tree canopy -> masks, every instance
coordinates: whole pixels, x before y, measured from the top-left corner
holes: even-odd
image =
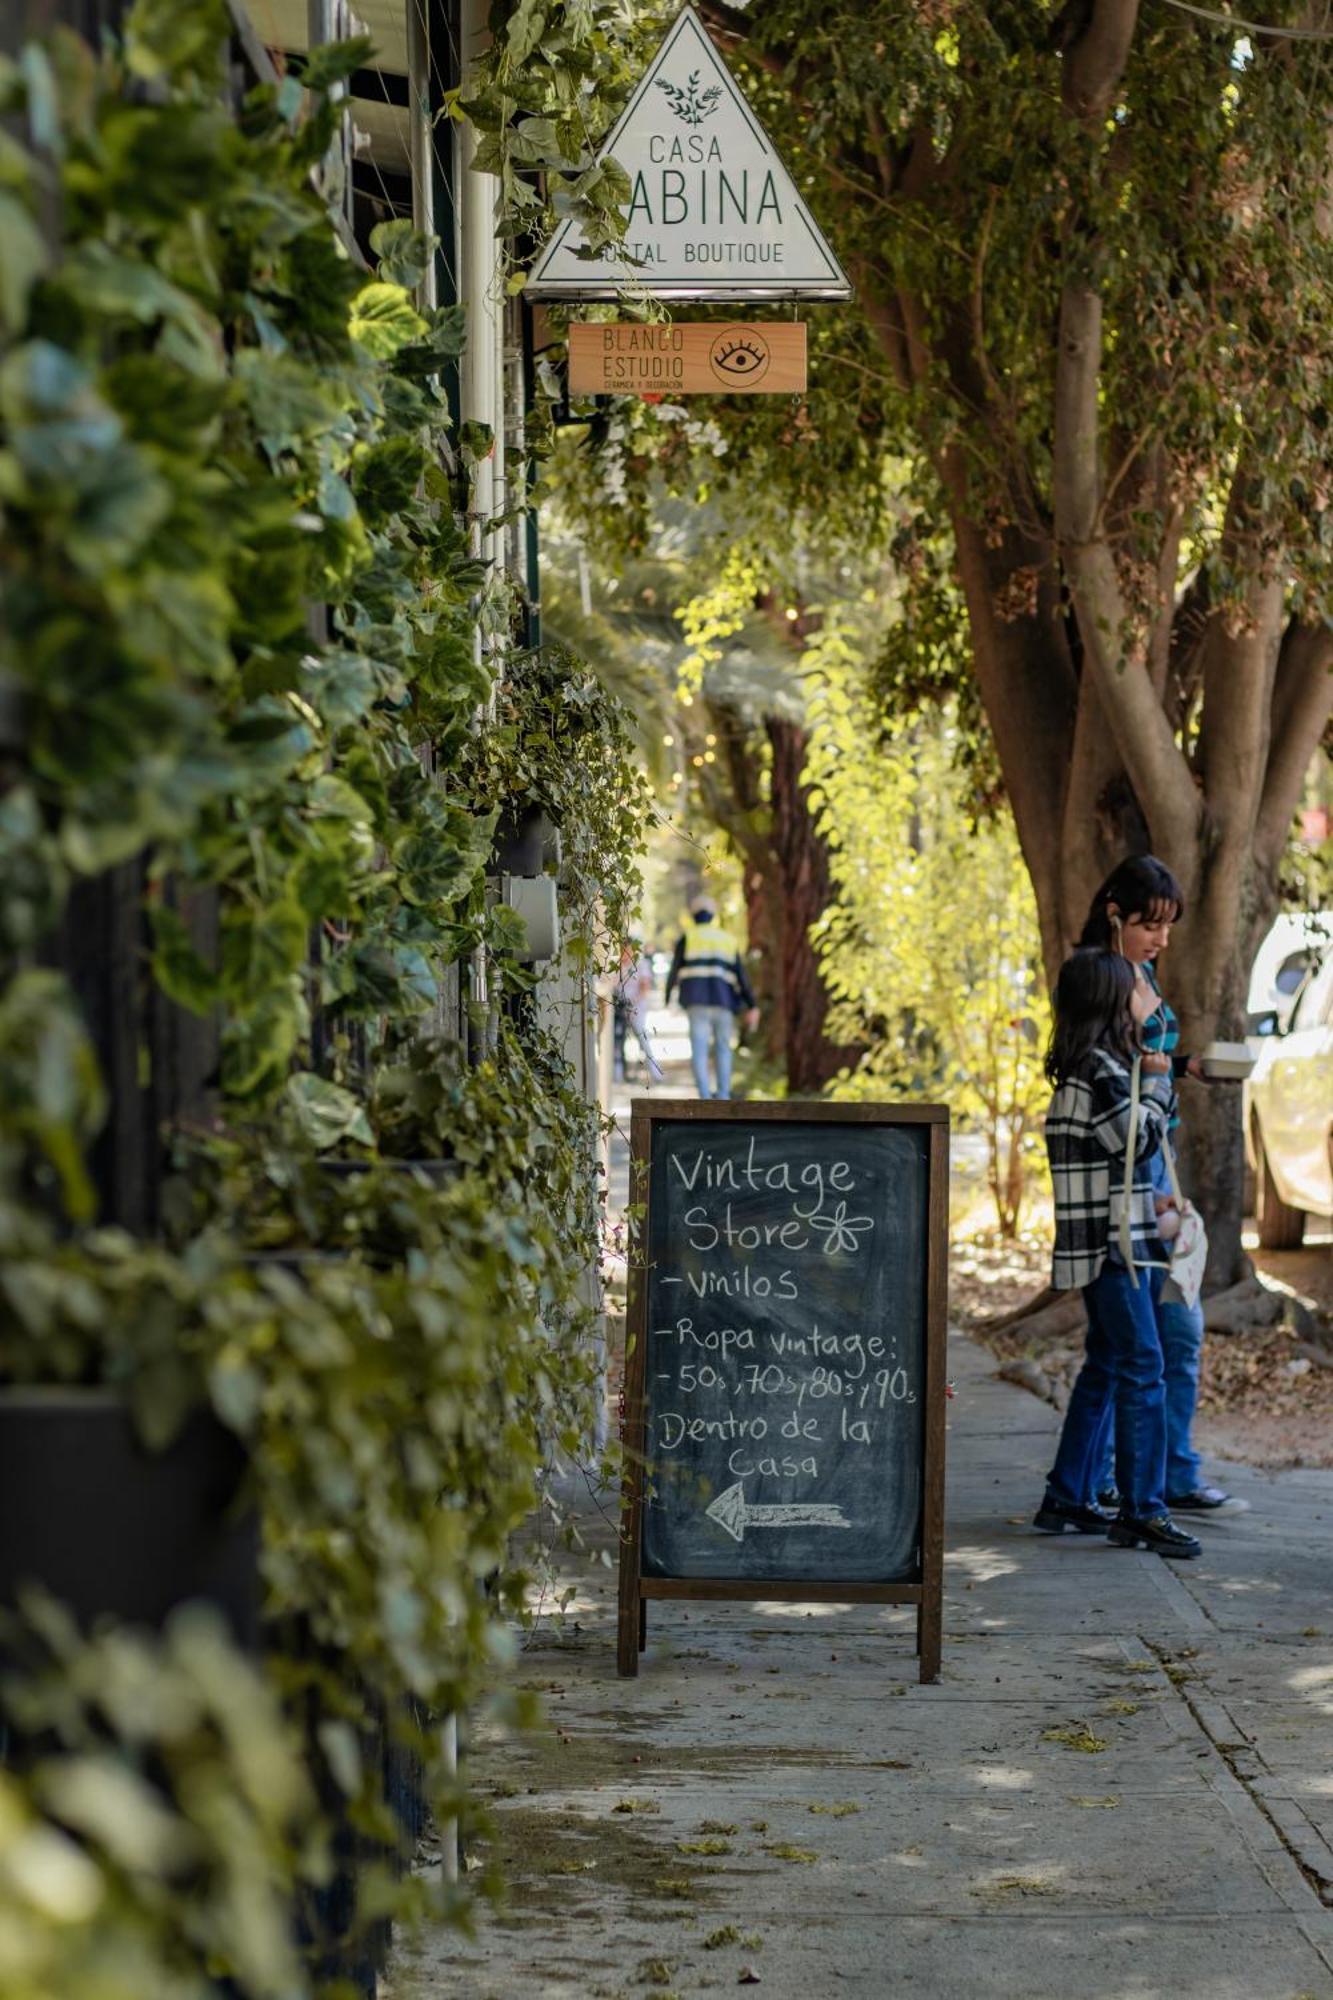
[[[1279,867],[1303,781],[1333,706],[1333,522],[1330,518],[1333,276],[1327,102],[1333,47],[1294,0],[1275,0],[1262,35],[1156,0],[1076,0],[1060,9],[1032,0],[881,0],[813,9],[806,0],[702,1],[703,17],[783,150],[858,289],[852,307],[820,310],[812,330],[812,390],[804,408],[718,402],[705,451],[671,415],[638,419],[629,463],[729,496],[747,535],[880,543],[894,554],[909,592],[908,617],[884,656],[884,697],[893,703],[967,689],[984,715],[1036,893],[1048,973],[1078,931],[1092,888],[1125,851],[1153,847],[1181,876],[1189,909],[1167,971],[1189,1044],[1238,1025],[1250,954],[1276,903]],[[1239,1259],[1240,1144],[1234,1105],[1215,1097],[1186,1116],[1196,1184],[1220,1217],[1215,1279]]]

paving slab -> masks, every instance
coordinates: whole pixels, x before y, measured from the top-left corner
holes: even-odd
[[[494,1820],[472,1854],[501,1860],[508,1876],[508,1906],[481,1919],[475,1940],[431,1930],[401,1945],[383,1992],[400,2000],[629,2000],[757,1983],[782,2000],[980,1995],[1026,2000],[1333,2000],[1333,1474],[1225,1472],[1250,1509],[1204,1524],[1202,1561],[1177,1567],[1088,1538],[1043,1538],[1029,1527],[1059,1423],[1051,1410],[995,1378],[988,1354],[952,1339],[944,1666],[937,1687],[916,1684],[912,1614],[897,1607],[653,1602],[639,1676],[622,1681],[614,1669],[615,1584],[594,1558],[612,1540],[608,1518],[588,1517],[589,1561],[570,1570],[565,1614],[540,1617],[517,1677],[543,1697],[548,1723],[538,1732],[474,1735],[469,1778]]]
[[[523,1950],[531,1955],[528,1991],[548,2000],[623,2000],[644,1993],[659,1973],[679,1994],[737,1988],[740,1972],[749,1966],[774,2000],[824,2000],[833,1995],[986,1996],[986,2000],[1313,2000],[1333,1990],[1318,1950],[1298,1925],[1234,1917],[1228,1922],[1225,1959],[1209,1948],[1209,1926],[1193,1919],[1132,1920],[1026,1914],[959,1919],[944,1926],[932,1919],[898,1918],[869,1908],[855,1926],[805,1915],[769,1925],[756,1944],[739,1941],[706,1949],[703,1923],[675,1931],[664,1957],[659,1933],[647,1927],[592,1926],[548,1953],[530,1932],[522,1935]],[[420,1990],[466,1992],[475,2000],[509,2000],[513,1987],[495,1981],[495,1964],[484,1952],[462,1953],[446,1968],[426,1950],[414,1963]]]

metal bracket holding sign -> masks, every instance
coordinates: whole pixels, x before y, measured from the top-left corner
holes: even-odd
[[[643,1220],[629,1270],[618,1660],[621,1675],[637,1674],[650,1600],[843,1602],[914,1607],[921,1681],[939,1678],[942,1631],[949,1117],[946,1106],[784,1101],[636,1100],[631,1113],[632,1198]]]
[[[686,6],[674,22],[598,156],[615,159],[631,180],[625,243],[589,256],[579,223],[571,217],[559,226],[528,277],[527,295],[537,300],[616,300],[626,291],[645,290],[659,300],[753,301],[799,299],[846,300],[853,290],[775,147],[707,35],[694,8]]]

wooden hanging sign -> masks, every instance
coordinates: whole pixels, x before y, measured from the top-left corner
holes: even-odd
[[[624,321],[601,324],[575,323],[569,327],[569,387],[571,395],[800,394],[807,386],[806,327],[796,322],[728,323],[713,321],[653,325]]]

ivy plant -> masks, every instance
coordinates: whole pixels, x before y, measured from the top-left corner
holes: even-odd
[[[496,815],[505,800],[543,802],[563,821],[565,923],[585,963],[629,900],[643,803],[622,721],[581,662],[563,654],[519,656],[498,689],[474,642],[479,627],[505,638],[515,612],[506,586],[469,553],[466,437],[453,436],[439,375],[467,338],[458,308],[421,310],[410,291],[433,247],[401,223],[374,232],[372,272],[348,255],[311,180],[336,125],[330,87],[367,55],[360,41],[323,51],[302,78],[230,102],[223,0],[138,0],[98,57],[65,31],[0,67],[0,638],[22,731],[0,810],[0,1311],[6,1379],[118,1384],[150,1444],[163,1444],[201,1400],[250,1445],[270,1614],[301,1641],[270,1665],[303,1724],[306,1758],[358,1826],[384,1829],[378,1772],[355,1752],[370,1719],[453,1713],[489,1692],[523,1598],[509,1538],[538,1498],[543,1464],[587,1438],[598,1382],[580,1273],[596,1256],[595,1122],[555,1047],[502,1025],[480,1070],[424,1031],[453,960],[506,934],[485,888]],[[162,1240],[145,1244],[98,1223],[86,1155],[106,1110],[106,1090],[70,991],[34,961],[78,883],[130,862],[145,881],[153,982],[169,1003],[219,1020],[223,1054],[209,1131],[179,1135]],[[194,1994],[167,1932],[185,1917],[164,1882],[164,1929],[135,1938],[155,1966],[136,1989]],[[553,86],[548,41],[512,37],[504,86],[521,100],[535,64]],[[407,1721],[442,1810],[460,1812],[432,1730]],[[574,8],[566,25],[588,77],[611,56],[594,8],[590,43]],[[224,1968],[244,1993],[300,1989],[234,1955]],[[45,1808],[27,1790],[0,1800],[0,1843]],[[416,1898],[379,1881],[364,1897],[370,1917]],[[448,1179],[395,1165],[404,1151],[453,1163]]]

